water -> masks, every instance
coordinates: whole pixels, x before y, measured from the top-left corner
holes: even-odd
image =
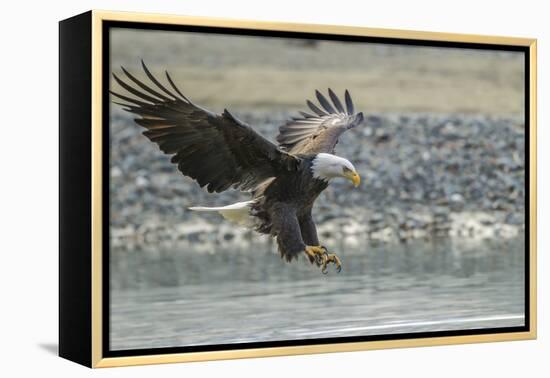
[[[524,241],[521,237],[513,240],[467,243],[463,240],[438,240],[434,242],[416,242],[403,245],[371,245],[359,248],[340,245],[337,250],[343,262],[343,270],[339,275],[331,268],[326,276],[302,259],[286,265],[275,252],[272,244],[254,244],[242,251],[222,250],[212,254],[177,248],[158,250],[113,250],[111,254],[111,349],[115,350],[316,338],[518,326],[524,325]]]

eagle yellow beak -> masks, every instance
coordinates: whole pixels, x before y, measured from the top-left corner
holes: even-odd
[[[354,187],[358,187],[360,183],[361,179],[359,175],[356,172],[352,171],[348,171],[343,175],[353,183]]]

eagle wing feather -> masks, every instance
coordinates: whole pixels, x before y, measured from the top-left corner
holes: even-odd
[[[239,120],[226,110],[221,114],[216,114],[200,107],[189,100],[176,86],[167,71],[166,78],[172,90],[170,90],[154,77],[142,60],[142,67],[151,84],[147,84],[133,76],[126,69],[122,68],[126,81],[113,74],[115,81],[133,97],[110,91],[110,93],[126,103],[117,103],[123,106],[125,110],[140,116],[134,121],[146,129],[143,134],[158,146],[165,154],[172,155],[171,160],[183,174],[196,180],[201,187],[206,187],[209,192],[221,192],[232,187],[244,191],[250,191],[267,179],[276,176],[282,172],[296,170],[299,164],[299,158],[285,152],[256,132],[251,127]]]
[[[317,89],[315,93],[320,106],[315,105],[312,101],[308,100],[305,102],[314,114],[304,112],[300,112],[302,117],[294,118],[290,120],[284,125],[279,128],[279,134],[277,138],[280,148],[292,154],[302,154],[333,153],[336,145],[341,134],[363,122],[363,112],[355,113],[353,102],[348,90],[345,91],[345,109],[337,95],[329,88],[328,91],[332,103],[322,94]]]

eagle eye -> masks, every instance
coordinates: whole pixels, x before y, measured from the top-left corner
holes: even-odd
[[[352,170],[345,166],[343,166],[343,173],[347,173],[352,171]]]

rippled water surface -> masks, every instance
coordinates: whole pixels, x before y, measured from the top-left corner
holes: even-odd
[[[403,245],[386,245],[359,247],[340,246],[337,251],[343,262],[343,271],[338,275],[332,270],[325,276],[302,259],[289,264],[282,262],[272,244],[258,244],[241,251],[222,250],[211,254],[177,248],[158,250],[111,250],[111,318],[110,341],[113,350],[314,338],[516,326],[524,326],[524,239],[519,238],[505,241],[466,243],[462,240],[439,240],[435,242],[416,242]]]

